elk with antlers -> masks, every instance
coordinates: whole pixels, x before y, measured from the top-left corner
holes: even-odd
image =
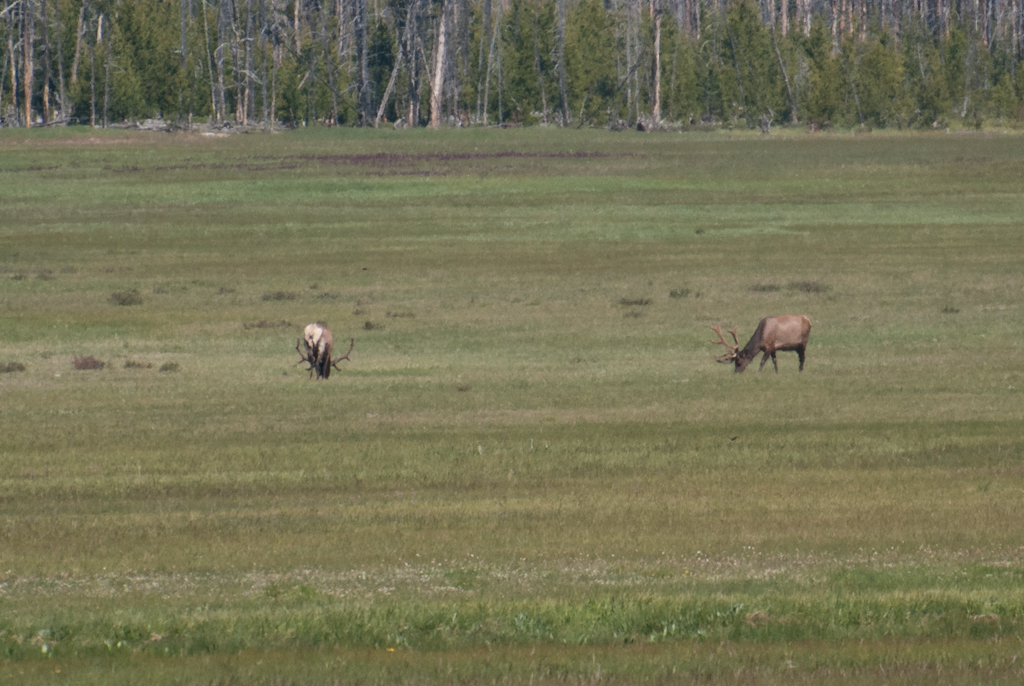
[[[719,340],[711,342],[727,347],[728,353],[715,357],[719,363],[734,363],[736,373],[741,373],[759,353],[764,353],[758,371],[762,370],[770,356],[777,373],[776,351],[796,351],[799,358],[799,371],[803,370],[806,350],[811,328],[810,320],[802,315],[785,315],[777,317],[766,317],[762,319],[754,333],[744,348],[740,350],[736,327],[728,331],[735,341],[735,345],[729,345],[722,334],[721,325],[710,328],[718,334]]]
[[[297,340],[296,349],[300,355],[299,365],[304,362],[309,364],[310,378],[315,374],[317,379],[329,379],[331,367],[341,370],[335,365],[342,360],[350,360],[349,356],[354,347],[354,338],[350,340],[350,347],[344,356],[332,359],[333,345],[333,336],[330,330],[323,324],[319,322],[314,322],[305,327],[302,339]]]

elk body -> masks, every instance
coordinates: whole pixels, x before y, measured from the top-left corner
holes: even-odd
[[[722,334],[721,325],[710,328],[718,334],[719,340],[712,343],[724,345],[730,352],[715,358],[721,363],[734,363],[736,373],[741,373],[759,353],[764,353],[758,370],[761,371],[770,357],[777,373],[776,351],[796,351],[799,358],[799,371],[803,370],[806,350],[811,328],[810,320],[804,315],[785,315],[777,317],[766,317],[761,320],[753,335],[744,347],[740,350],[736,327],[729,331],[735,341],[735,345],[728,344]]]
[[[354,339],[350,339],[350,347],[344,356],[332,359],[333,347],[333,336],[330,330],[324,325],[318,322],[314,322],[305,327],[302,338],[297,341],[296,349],[300,356],[300,364],[304,362],[309,364],[310,378],[315,374],[317,379],[328,379],[332,367],[337,369],[337,363],[343,360],[350,360],[349,356],[354,346]]]

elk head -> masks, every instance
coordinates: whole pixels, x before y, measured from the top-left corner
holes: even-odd
[[[720,363],[735,363],[739,358],[739,346],[736,327],[728,331],[734,339],[735,345],[729,345],[722,334],[721,325],[710,327],[718,336],[718,340],[712,340],[712,344],[721,344],[729,351],[721,356],[716,356],[716,360]]]
[[[332,359],[333,345],[333,335],[326,326],[318,322],[313,322],[304,329],[303,338],[297,340],[296,349],[300,356],[299,364],[304,363],[309,364],[310,379],[315,374],[317,379],[329,379],[331,368],[338,369],[337,363],[343,360],[350,360],[349,356],[354,347],[354,338],[350,340],[350,347],[345,355]]]

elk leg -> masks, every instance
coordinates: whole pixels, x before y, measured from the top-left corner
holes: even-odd
[[[805,347],[801,346],[802,347],[797,348],[796,352],[798,353],[799,361],[799,371],[803,372],[802,371],[804,367],[805,357]]]
[[[759,368],[759,373],[762,371],[765,365],[769,358],[770,354],[766,351],[763,355]]]
[[[771,358],[775,372],[778,373],[778,370],[776,356],[776,352],[773,351],[771,354]]]

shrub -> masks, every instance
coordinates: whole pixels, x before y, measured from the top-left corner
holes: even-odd
[[[691,292],[689,288],[681,288],[679,289],[671,290],[668,297],[675,299],[685,298],[689,296],[690,292]]]
[[[119,306],[128,306],[141,305],[143,300],[137,289],[125,291],[117,291],[112,293],[109,298],[109,303]]]
[[[385,328],[384,325],[380,324],[367,320],[364,324],[364,329],[368,331],[373,330],[381,330]]]
[[[126,369],[145,369],[152,368],[153,365],[150,363],[140,362],[128,359],[130,360],[126,360],[124,367]]]
[[[767,284],[756,284],[748,287],[747,291],[756,292],[777,292],[781,290],[780,286],[773,284],[769,283]]]
[[[619,302],[620,305],[625,306],[646,306],[650,304],[651,300],[647,298],[622,298]]]
[[[178,363],[174,362],[165,362],[159,369],[160,372],[175,372],[179,371],[180,367]]]
[[[275,292],[270,292],[262,294],[262,301],[289,301],[297,299],[297,294],[283,291],[277,291]]]
[[[787,286],[788,289],[806,293],[823,293],[829,290],[829,286],[813,281],[802,281],[800,282],[790,282]]]
[[[104,362],[92,356],[80,356],[76,355],[73,362],[75,370],[95,370],[102,369],[106,366]]]
[[[274,322],[266,320],[261,320],[257,322],[243,323],[243,329],[247,330],[252,329],[263,329],[284,328],[293,326],[291,323],[285,320]]]
[[[13,361],[4,364],[0,364],[0,373],[4,373],[21,372],[26,370],[25,365],[19,362]]]

